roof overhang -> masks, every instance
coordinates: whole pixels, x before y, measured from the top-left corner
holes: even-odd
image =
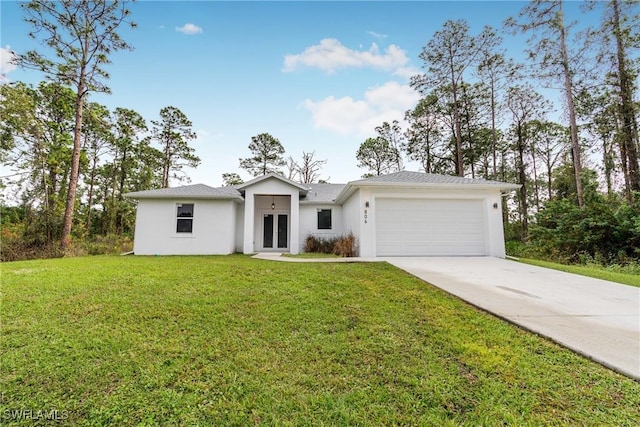
[[[165,200],[169,199],[178,200],[226,200],[245,201],[240,195],[235,196],[233,195],[175,195],[138,195],[134,192],[130,193],[123,194],[123,197],[136,200],[148,199]]]
[[[186,199],[211,200],[245,200],[240,196],[218,196],[196,195],[181,194],[167,195],[136,195],[136,193],[126,193],[121,196],[131,199],[139,200],[146,199],[169,199],[182,200]]]
[[[508,192],[521,188],[520,184],[496,183],[475,183],[471,184],[457,183],[417,183],[413,182],[409,183],[395,182],[397,183],[381,182],[367,182],[359,181],[348,183],[338,195],[335,200],[336,203],[341,204],[345,201],[359,188],[378,188],[401,189],[429,189],[452,190],[475,191],[483,191],[490,190],[504,192]]]

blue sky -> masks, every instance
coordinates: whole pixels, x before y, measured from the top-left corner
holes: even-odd
[[[245,180],[252,177],[238,167],[238,158],[249,156],[250,137],[266,131],[278,138],[288,154],[299,160],[303,152],[315,151],[316,158],[328,160],[321,177],[336,183],[356,179],[367,171],[357,168],[355,153],[361,143],[375,133],[374,128],[385,120],[402,119],[404,111],[415,105],[419,95],[408,86],[409,76],[418,73],[422,64],[418,56],[423,46],[447,19],[466,19],[475,35],[487,24],[499,28],[507,16],[515,16],[525,3],[505,1],[435,2],[233,2],[199,1],[184,2],[140,1],[130,6],[137,30],[123,29],[120,34],[136,49],[132,52],[119,52],[111,57],[113,62],[109,67],[112,95],[92,94],[90,99],[111,108],[122,107],[135,109],[148,120],[157,120],[160,109],[172,105],[183,111],[192,122],[199,138],[191,144],[203,161],[197,169],[187,171],[193,183],[221,186],[223,172],[238,172]],[[16,2],[2,1],[0,5],[1,22],[0,45],[3,49],[2,72],[8,81],[20,80],[36,84],[43,78],[37,72],[17,69],[6,63],[6,49],[20,53],[39,46],[26,36],[30,26],[22,21],[23,14]],[[522,55],[525,38],[504,36],[508,53],[517,58]],[[565,6],[570,17],[578,17],[578,2],[572,2]],[[409,163],[406,168],[417,170],[417,166]]]

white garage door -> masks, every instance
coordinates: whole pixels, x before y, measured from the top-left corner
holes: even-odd
[[[486,254],[486,246],[483,200],[398,199],[376,199],[376,213],[375,217],[377,256],[477,256]]]

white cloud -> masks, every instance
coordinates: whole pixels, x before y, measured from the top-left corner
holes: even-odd
[[[224,138],[224,134],[219,132],[213,133],[205,129],[200,128],[195,130],[196,135],[198,140],[198,142],[207,141],[216,141],[220,140]]]
[[[410,62],[404,50],[395,45],[389,45],[382,54],[374,42],[368,50],[354,50],[344,47],[337,39],[322,39],[319,44],[308,47],[300,54],[285,54],[283,72],[291,72],[303,66],[321,69],[331,74],[340,68],[355,67],[368,67],[376,69],[391,71],[404,67]]]
[[[184,26],[180,27],[176,27],[176,31],[182,32],[183,33],[187,35],[194,35],[199,34],[203,32],[202,28],[194,24],[190,23],[186,23]]]
[[[383,34],[372,31],[368,31],[367,34],[371,35],[373,37],[380,39],[384,39],[388,37],[388,35],[387,34]]]
[[[0,83],[8,81],[6,75],[12,71],[14,71],[17,67],[12,61],[16,56],[8,44],[4,48],[0,46]]]
[[[361,137],[369,136],[374,133],[374,129],[385,121],[403,120],[405,111],[415,106],[419,99],[419,93],[407,85],[402,85],[394,81],[390,81],[381,86],[371,88],[366,91],[362,100],[356,100],[351,97],[336,98],[331,96],[319,101],[305,100],[302,105],[306,109],[311,112],[314,128],[329,130],[344,135],[355,135]]]
[[[408,66],[406,67],[402,67],[395,70],[394,70],[393,74],[400,77],[404,78],[408,80],[412,77],[419,74],[423,74],[422,73],[418,68],[412,66]]]

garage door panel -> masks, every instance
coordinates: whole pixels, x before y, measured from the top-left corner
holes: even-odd
[[[484,226],[485,220],[482,200],[398,199],[389,199],[376,200],[376,243],[378,256],[420,256],[424,255],[441,256],[457,255],[461,256],[486,255],[486,243]]]

